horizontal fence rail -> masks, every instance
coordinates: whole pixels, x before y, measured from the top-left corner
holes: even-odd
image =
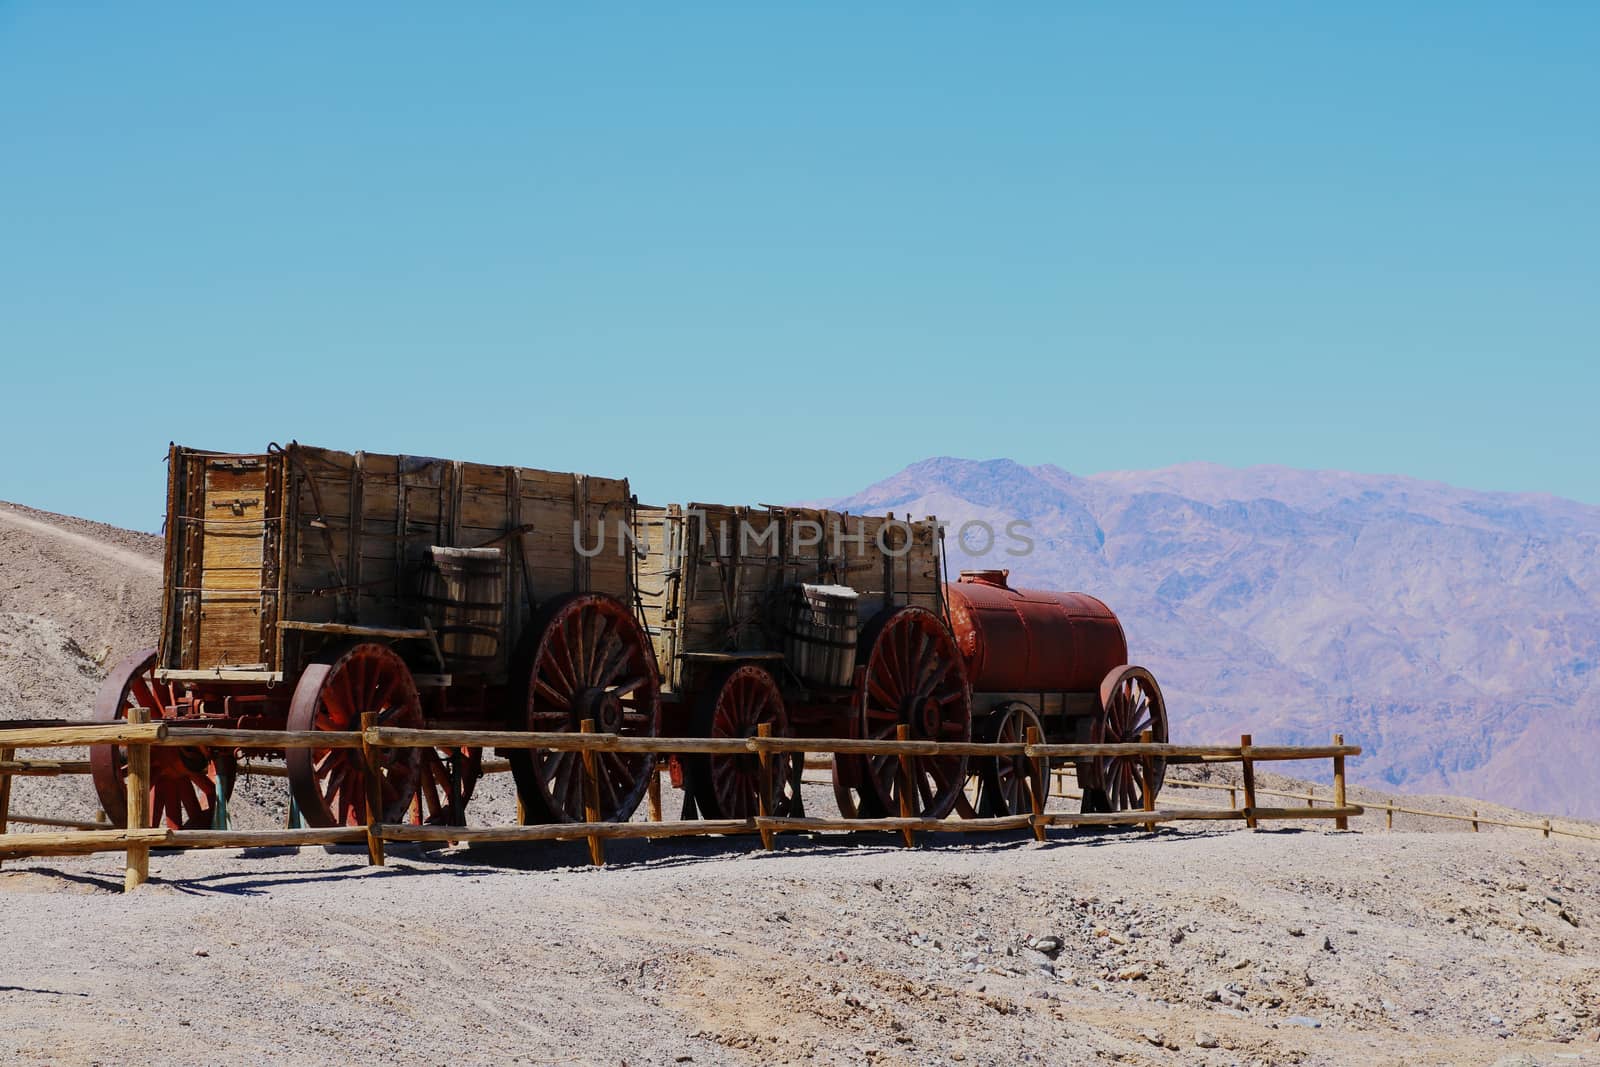
[[[122,851],[127,855],[125,886],[130,889],[146,880],[151,848],[243,848],[367,844],[371,863],[382,865],[386,842],[458,843],[587,840],[593,863],[604,863],[603,842],[616,839],[755,834],[771,849],[775,833],[896,832],[911,846],[916,834],[1028,831],[1043,841],[1050,826],[1156,825],[1185,820],[1243,820],[1250,826],[1271,819],[1333,819],[1341,827],[1362,808],[1341,803],[1317,809],[1256,807],[1252,794],[1242,810],[1156,807],[1151,796],[1142,810],[1105,813],[1046,812],[1050,760],[1108,756],[1170,762],[1239,762],[1248,770],[1256,760],[1330,758],[1342,794],[1345,758],[1361,752],[1336,735],[1334,745],[1309,747],[1253,746],[1246,735],[1239,745],[1184,746],[1144,740],[1129,744],[1043,744],[1036,731],[1015,743],[939,742],[910,739],[904,726],[895,739],[771,737],[766,726],[749,738],[649,738],[596,732],[591,722],[575,733],[406,729],[380,726],[375,715],[364,715],[359,730],[337,732],[218,729],[148,721],[143,709],[134,708],[127,722],[93,726],[21,724],[0,732],[0,785],[8,793],[11,775],[87,773],[87,761],[15,760],[16,749],[116,744],[127,753],[126,790],[130,829],[64,820],[28,819],[62,832],[4,833],[5,806],[0,803],[0,858]],[[397,748],[537,749],[580,752],[584,775],[593,777],[595,753],[755,755],[761,766],[759,815],[744,819],[662,821],[654,788],[649,821],[600,822],[592,812],[584,822],[475,827],[381,823],[374,803],[365,826],[254,831],[146,828],[151,749],[189,746],[256,751],[348,749],[362,752],[369,784],[376,782],[374,752]],[[770,814],[774,755],[895,756],[899,765],[900,815],[877,818],[780,817]],[[917,816],[911,807],[911,764],[917,756],[1032,759],[1031,811],[997,817],[937,819]],[[246,760],[238,773],[283,777],[284,768]],[[484,760],[485,774],[509,770],[507,759]]]
[[[404,729],[378,726],[376,717],[364,717],[362,729],[342,732],[215,729],[143,720],[139,708],[129,722],[87,726],[54,722],[4,724],[0,731],[0,859],[120,851],[127,853],[125,886],[131,889],[147,878],[150,848],[261,848],[367,844],[370,861],[381,865],[385,842],[468,843],[587,840],[593,863],[603,863],[605,840],[713,835],[758,835],[769,849],[776,833],[896,832],[911,846],[917,833],[996,833],[1027,830],[1042,841],[1049,827],[1156,825],[1182,821],[1240,821],[1253,828],[1263,821],[1331,819],[1342,829],[1351,817],[1383,811],[1391,830],[1395,813],[1481,825],[1540,831],[1544,835],[1600,840],[1598,835],[1537,823],[1403,807],[1393,803],[1360,805],[1346,802],[1344,761],[1362,751],[1336,735],[1331,746],[1262,746],[1243,736],[1239,745],[1174,745],[1146,739],[1132,744],[1046,744],[1033,732],[1024,743],[937,742],[908,739],[904,728],[896,739],[804,738],[757,736],[746,738],[646,738],[595,732],[591,723],[578,733]],[[444,747],[577,751],[591,776],[593,753],[753,755],[761,760],[764,792],[760,814],[748,819],[661,820],[657,779],[651,783],[650,821],[561,823],[481,827],[419,825],[371,821],[365,826],[247,831],[228,830],[122,829],[78,820],[8,815],[12,777],[89,774],[88,760],[17,759],[17,749],[122,745],[128,753],[128,810],[134,823],[147,820],[148,770],[151,748],[198,746],[261,752],[335,748],[361,751],[371,768],[375,749]],[[770,757],[782,754],[803,755],[808,768],[827,766],[833,756],[897,756],[903,795],[916,757],[1024,758],[1034,761],[1033,811],[997,817],[931,819],[916,816],[904,805],[900,815],[877,818],[778,817],[768,814],[772,792]],[[1157,806],[1150,797],[1143,810],[1091,813],[1045,810],[1047,798],[1082,799],[1061,789],[1064,768],[1048,764],[1107,756],[1179,764],[1238,763],[1242,771],[1240,783],[1199,782],[1173,778],[1164,784],[1182,789],[1229,791],[1229,808]],[[1332,796],[1255,788],[1256,762],[1331,759],[1335,783]],[[237,774],[286,777],[283,766],[244,760]],[[509,771],[509,760],[483,759],[482,774]],[[59,832],[6,833],[7,820]],[[1304,801],[1304,806],[1261,806],[1262,796]]]
[[[1393,815],[1398,814],[1471,824],[1475,832],[1482,826],[1539,831],[1546,837],[1561,836],[1583,840],[1600,841],[1600,834],[1584,832],[1554,825],[1550,818],[1536,822],[1502,819],[1481,815],[1475,810],[1470,813],[1442,812],[1402,806],[1391,802],[1364,801],[1361,806],[1365,815],[1385,814],[1387,828],[1393,830]],[[1193,781],[1169,778],[1164,783],[1164,788],[1174,788],[1224,791],[1230,793],[1230,810],[1237,811],[1237,798],[1243,787],[1235,783]],[[1334,798],[1311,789],[1304,791],[1258,789],[1256,795],[1302,800],[1311,807],[1334,804]],[[1051,797],[1061,799],[1081,799],[1081,794],[1066,793],[1061,783],[1065,769],[1054,769],[1052,773],[1058,778]]]

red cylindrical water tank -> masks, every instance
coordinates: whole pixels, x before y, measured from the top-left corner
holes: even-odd
[[[1087,594],[1010,588],[1007,571],[962,571],[958,582],[944,585],[956,642],[963,657],[974,692],[1096,691],[1111,668],[1127,663],[1126,640],[1118,619],[1103,602]]]

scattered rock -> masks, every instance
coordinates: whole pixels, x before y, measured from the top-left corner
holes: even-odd
[[[209,957],[209,953],[207,950],[200,948],[195,948],[192,954],[197,957]]]
[[[1231,964],[1231,969],[1236,970],[1241,970],[1250,966],[1252,961],[1246,957]]]
[[[1140,1036],[1152,1045],[1165,1046],[1165,1037],[1158,1031],[1150,1029],[1140,1031]]]
[[[1217,1036],[1203,1031],[1197,1031],[1194,1037],[1194,1042],[1197,1047],[1205,1049],[1213,1049],[1219,1047],[1220,1042]]]
[[[1052,954],[1059,952],[1062,946],[1062,942],[1060,938],[1053,936],[1045,936],[1035,939],[1030,947],[1037,952]]]
[[[1120,980],[1138,980],[1147,978],[1147,973],[1144,967],[1133,965],[1121,969],[1116,973],[1116,977]]]
[[[1322,950],[1330,952],[1337,952],[1330,937],[1324,936],[1322,944]]]
[[[1311,1017],[1299,1015],[1293,1015],[1288,1017],[1284,1020],[1284,1024],[1309,1028],[1321,1028],[1323,1024],[1320,1020]]]
[[[1289,935],[1295,937],[1303,937],[1305,934],[1303,927],[1297,926],[1290,926],[1288,930]]]

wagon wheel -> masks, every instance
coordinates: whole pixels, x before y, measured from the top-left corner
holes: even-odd
[[[865,758],[853,755],[835,754],[833,759],[832,784],[836,802],[842,818],[878,818],[886,815],[887,811],[876,790],[867,786],[868,764]]]
[[[530,627],[532,638],[517,670],[523,697],[510,709],[510,728],[538,732],[577,732],[583,720],[593,719],[599,732],[652,738],[659,733],[659,682],[653,650],[642,628],[626,605],[611,597],[597,594],[571,594],[548,603]],[[582,757],[577,751],[514,750],[509,757],[528,822],[584,821]],[[601,820],[626,822],[641,801],[655,768],[654,755],[596,752]]]
[[[1162,693],[1150,672],[1142,667],[1123,665],[1109,672],[1100,686],[1100,712],[1091,725],[1091,744],[1138,743],[1144,730],[1151,730],[1154,742],[1165,743],[1168,739],[1167,717]],[[1082,810],[1088,813],[1142,809],[1147,788],[1152,797],[1158,795],[1165,775],[1165,759],[1153,759],[1148,783],[1143,758],[1132,756],[1094,757],[1080,765],[1080,784],[1083,796]]]
[[[290,731],[359,731],[362,713],[375,712],[382,726],[421,728],[424,724],[420,699],[407,664],[392,648],[376,642],[356,642],[324,656],[304,668],[292,696],[287,724]],[[292,793],[308,826],[364,825],[367,820],[366,777],[361,749],[288,749],[285,759]],[[382,822],[402,822],[422,778],[423,753],[416,748],[382,748],[375,750],[381,782]]]
[[[428,825],[465,825],[464,812],[482,772],[482,750],[475,748],[435,748],[421,750],[420,779],[412,809],[413,820]]]
[[[1044,776],[1040,781],[1037,761],[1024,755],[982,758],[977,761],[980,784],[978,813],[984,816],[1002,816],[1032,812],[1032,790],[1040,790],[1047,796],[1050,778],[1047,761]],[[1043,738],[1042,722],[1032,707],[1023,701],[1010,701],[995,709],[985,730],[985,740],[994,743],[1024,743],[1029,726],[1038,729]]]
[[[772,736],[791,736],[782,694],[772,674],[762,667],[748,664],[720,672],[698,696],[695,708],[695,736],[717,738],[746,738],[756,735],[758,724],[770,724]],[[759,813],[760,765],[757,754],[701,755],[684,757],[698,809],[705,818],[751,818]],[[802,813],[800,788],[804,764],[804,753],[774,753],[769,757],[774,790],[769,811],[774,816],[797,816]]]
[[[232,794],[235,760],[233,751],[204,747],[150,747],[150,825],[184,829],[212,828],[219,788],[225,798]],[[98,692],[94,707],[94,720],[103,724],[124,720],[130,707],[138,706],[148,710],[151,721],[181,719],[192,713],[192,704],[173,684],[156,680],[157,652],[146,650],[132,654],[111,671]],[[123,746],[99,745],[90,747],[91,775],[101,806],[114,826],[123,827],[126,822],[126,754]]]
[[[936,614],[917,606],[884,612],[870,623],[861,640],[868,653],[856,697],[864,737],[871,739],[895,739],[897,725],[909,725],[911,739],[950,742],[971,740],[971,697],[960,655],[948,630]],[[964,756],[915,757],[910,762],[914,788],[910,808],[919,817],[942,818],[955,808],[966,784],[968,759]],[[862,790],[872,792],[885,811],[899,814],[898,756],[868,756]]]

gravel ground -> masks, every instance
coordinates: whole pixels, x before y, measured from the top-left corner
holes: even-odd
[[[8,863],[0,878],[7,933],[0,976],[0,1049],[8,1062],[537,1063],[756,1063],[760,1062],[1232,1064],[1600,1062],[1600,846],[1505,835],[1187,830],[1064,835],[1041,847],[1010,838],[899,849],[867,836],[852,844],[787,837],[768,855],[747,840],[609,843],[606,869],[587,868],[582,844],[396,852],[385,869],[368,868],[360,850],[157,854],[150,885],[120,895],[120,856]]]

